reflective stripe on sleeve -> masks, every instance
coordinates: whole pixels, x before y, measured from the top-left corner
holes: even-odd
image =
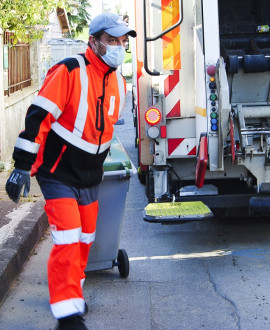
[[[120,98],[119,111],[119,118],[124,108],[125,103],[125,99],[126,95],[125,94],[125,90],[123,78],[121,74],[118,70],[116,70],[116,74],[118,83],[119,94]]]
[[[69,299],[57,302],[50,305],[53,316],[58,319],[64,317],[75,314],[83,314],[85,309],[85,303],[84,299],[80,298],[73,298]]]
[[[77,136],[72,132],[71,132],[65,128],[57,122],[54,122],[51,127],[54,132],[71,144],[87,152],[92,154],[96,154],[99,146],[88,142],[84,140],[83,140]],[[103,152],[109,148],[111,143],[111,139],[110,141],[100,145],[99,153]]]
[[[48,99],[42,96],[38,95],[35,99],[33,103],[32,104],[40,107],[52,114],[55,119],[57,120],[60,116],[62,113],[61,111],[55,103]]]
[[[67,244],[78,243],[80,238],[81,232],[81,227],[73,229],[69,230],[55,231],[51,231],[53,242],[56,245],[62,245]]]
[[[80,283],[81,287],[82,288],[83,288],[85,280],[85,278],[81,279]]]
[[[95,232],[93,233],[82,233],[80,238],[80,242],[87,244],[89,244],[93,242],[94,242],[96,233]]]
[[[40,145],[34,142],[32,142],[28,140],[18,137],[16,141],[15,146],[16,147],[25,151],[35,154],[37,154],[39,149]]]
[[[79,104],[78,111],[75,122],[74,127],[73,133],[77,136],[80,137],[82,136],[86,120],[88,109],[88,104],[87,100],[88,94],[88,77],[87,75],[85,62],[83,57],[79,55],[76,55],[72,58],[76,58],[80,66],[80,71],[81,91],[80,100]]]

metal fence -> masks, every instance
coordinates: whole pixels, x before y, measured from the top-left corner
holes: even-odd
[[[22,43],[18,42],[15,46],[12,46],[12,38],[13,32],[4,32],[4,48],[5,46],[8,53],[5,65],[4,66],[4,72],[7,71],[7,82],[4,87],[5,91],[5,95],[8,95],[31,85],[30,55],[30,44]]]

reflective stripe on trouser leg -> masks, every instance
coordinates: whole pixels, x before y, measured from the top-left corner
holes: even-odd
[[[92,203],[87,205],[79,205],[79,210],[81,218],[82,229],[82,233],[80,238],[81,264],[81,279],[82,277],[81,283],[83,283],[83,279],[85,278],[85,274],[84,271],[86,267],[88,259],[89,252],[92,244],[94,242],[96,229],[96,223],[98,212],[98,201],[96,201]]]
[[[85,304],[80,283],[81,277],[80,252],[81,221],[77,201],[72,198],[60,198],[54,199],[46,200],[45,210],[47,214],[49,223],[51,228],[54,245],[51,252],[48,263],[48,281],[50,296],[50,301],[52,313],[56,318],[60,318],[74,314],[80,314],[84,312]]]

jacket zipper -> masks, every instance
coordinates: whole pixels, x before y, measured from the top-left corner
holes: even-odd
[[[67,147],[66,145],[63,145],[62,149],[58,157],[53,166],[50,170],[50,173],[54,173],[54,172],[58,165],[61,159],[63,154],[65,151]]]
[[[97,108],[96,125],[96,129],[99,131],[101,131],[99,138],[99,145],[96,154],[98,154],[100,149],[101,144],[102,136],[104,132],[105,125],[104,120],[104,111],[103,106],[105,97],[105,93],[106,79],[107,77],[107,85],[108,83],[108,78],[109,74],[116,70],[114,68],[110,68],[106,74],[104,75],[103,82],[103,92],[102,96],[99,97],[97,103]]]

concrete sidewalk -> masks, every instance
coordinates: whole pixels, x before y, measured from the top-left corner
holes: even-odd
[[[0,172],[0,305],[4,299],[9,289],[27,260],[32,250],[40,239],[47,227],[47,218],[44,209],[44,200],[36,180],[35,178],[31,178],[31,184],[30,193],[27,198],[21,198],[20,202],[16,204],[9,199],[6,193],[5,188],[6,181],[9,175],[9,171]]]

